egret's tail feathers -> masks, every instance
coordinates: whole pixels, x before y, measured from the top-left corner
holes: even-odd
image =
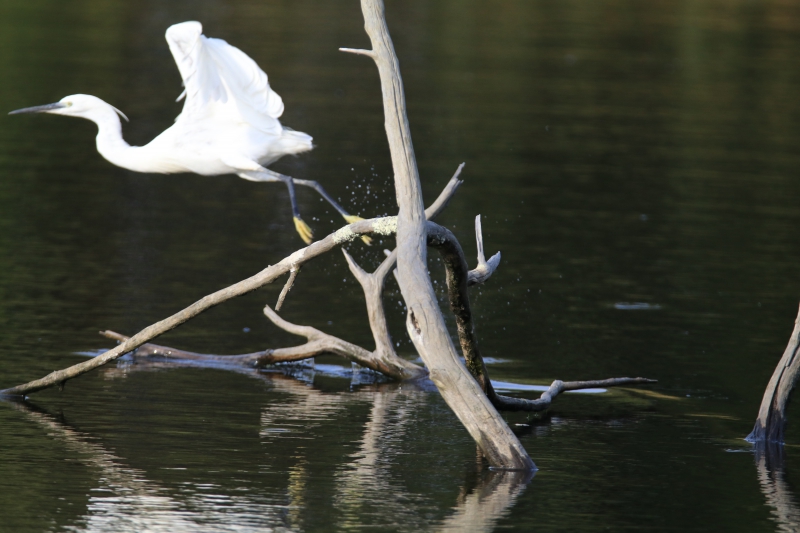
[[[289,154],[296,154],[311,150],[313,148],[312,137],[308,134],[290,129],[284,127],[279,143],[282,153]]]

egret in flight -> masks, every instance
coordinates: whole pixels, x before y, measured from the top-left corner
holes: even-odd
[[[185,98],[184,106],[173,125],[144,146],[131,146],[122,138],[120,116],[128,120],[122,112],[97,97],[81,94],[68,96],[55,103],[16,110],[9,114],[32,113],[46,113],[78,117],[93,121],[98,127],[96,142],[98,152],[109,162],[132,171],[163,174],[189,172],[205,175],[235,174],[246,180],[264,182],[283,182],[288,188],[295,228],[306,244],[312,242],[312,230],[300,217],[294,185],[312,187],[350,223],[362,218],[348,214],[316,181],[296,179],[264,168],[284,155],[301,153],[312,149],[312,136],[282,126],[279,119],[285,109],[281,97],[270,88],[267,76],[248,55],[223,40],[204,37],[200,22],[191,21],[170,26],[166,32],[166,40],[182,77],[185,89],[178,99]]]

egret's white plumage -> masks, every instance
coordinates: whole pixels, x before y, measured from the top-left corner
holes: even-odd
[[[173,125],[143,147],[130,146],[122,137],[120,116],[125,116],[115,108],[97,97],[79,94],[68,96],[56,103],[13,111],[11,114],[41,112],[85,118],[96,123],[99,131],[96,140],[98,152],[113,164],[137,172],[162,173],[191,172],[204,175],[236,174],[251,181],[283,181],[289,189],[296,229],[307,243],[311,241],[311,230],[300,217],[294,194],[294,184],[313,187],[350,223],[360,218],[348,214],[314,181],[293,179],[264,168],[284,155],[304,152],[312,149],[312,136],[283,127],[279,121],[284,109],[282,98],[270,88],[267,76],[248,55],[223,40],[205,37],[200,22],[189,21],[171,26],[166,33],[167,42],[183,79],[185,90],[177,100],[185,98],[184,106]]]

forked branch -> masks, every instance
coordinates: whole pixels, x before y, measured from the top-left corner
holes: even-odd
[[[501,257],[501,253],[497,252],[487,261],[484,254],[484,249],[481,220],[480,214],[475,217],[475,225],[478,266],[472,271],[470,271],[468,279],[468,285],[480,284],[486,281],[496,269],[499,264]]]

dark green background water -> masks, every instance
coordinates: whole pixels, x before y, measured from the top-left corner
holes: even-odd
[[[474,444],[435,392],[308,373],[303,380],[209,369],[112,366],[31,398],[31,409],[0,403],[0,531],[330,531],[334,530],[767,531],[800,527],[791,489],[800,472],[800,428],[789,427],[785,484],[771,490],[743,438],[751,429],[764,387],[787,341],[800,295],[800,5],[785,0],[607,1],[389,1],[386,8],[404,76],[412,131],[427,200],[432,200],[460,162],[467,161],[464,185],[440,222],[453,229],[473,256],[472,218],[482,213],[487,252],[503,251],[502,267],[487,285],[472,292],[483,352],[506,362],[490,365],[493,379],[525,383],[640,375],[660,380],[646,391],[560,397],[544,420],[507,416],[541,470],[526,487],[493,477],[476,462]],[[112,346],[97,331],[135,332],[205,295],[253,274],[298,248],[284,187],[223,177],[141,175],[113,167],[95,152],[91,122],[48,116],[0,115],[0,387],[12,386],[81,360],[79,353]],[[162,36],[168,25],[185,20],[202,20],[207,35],[226,39],[257,60],[286,104],[283,124],[314,135],[315,151],[274,164],[276,171],[320,181],[349,208],[367,217],[395,212],[377,74],[369,59],[337,53],[338,46],[367,46],[358,1],[162,2],[7,0],[0,5],[0,111],[52,102],[72,93],[93,93],[123,110],[132,120],[123,130],[131,144],[144,144],[169,125],[179,111],[180,79]],[[334,254],[304,268],[282,315],[371,348],[361,294],[340,255]],[[259,309],[275,300],[281,287],[272,287],[221,306],[159,339],[159,343],[209,353],[247,352],[299,342],[266,322]],[[340,222],[312,193],[300,191],[301,211],[320,236],[335,230]],[[400,353],[412,356],[393,284],[386,301]],[[375,265],[388,241],[367,251],[358,242],[350,247],[364,266]]]

